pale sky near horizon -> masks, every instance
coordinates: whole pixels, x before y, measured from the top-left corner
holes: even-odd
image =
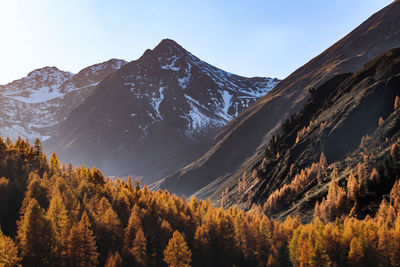
[[[226,71],[245,76],[265,76],[283,78],[339,40],[373,14],[393,1],[389,0],[351,0],[323,1],[319,0],[297,1],[283,0],[279,1],[265,0],[231,1],[219,0],[163,0],[141,1],[116,0],[112,1],[98,0],[0,0],[0,84],[4,84],[18,78],[25,76],[34,69],[46,66],[55,66],[62,70],[76,72],[87,66],[113,58],[120,58],[129,61],[137,59],[148,48],[153,48],[164,38],[173,39],[194,55],[207,62]]]

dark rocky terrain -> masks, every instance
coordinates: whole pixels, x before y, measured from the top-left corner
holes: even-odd
[[[348,181],[351,173],[357,173],[360,182],[360,166],[364,166],[367,176],[376,168],[379,179],[369,182],[366,192],[357,199],[357,207],[354,212],[363,218],[366,214],[374,215],[384,196],[388,194],[400,172],[400,164],[391,155],[392,147],[400,142],[400,107],[394,108],[396,96],[400,96],[400,47],[387,52],[371,61],[354,74],[348,73],[335,76],[311,92],[311,96],[299,113],[293,116],[283,124],[281,133],[272,139],[265,152],[253,166],[247,166],[225,183],[224,202],[227,206],[238,205],[248,210],[253,204],[264,204],[273,192],[292,182],[297,174],[314,163],[320,161],[320,154],[325,154],[328,165],[324,179],[318,183],[316,176],[305,183],[305,188],[284,197],[288,201],[276,211],[266,211],[271,215],[282,217],[292,214],[299,214],[307,221],[311,220],[315,203],[327,194],[333,176],[337,177],[340,184],[348,190]],[[221,195],[214,194],[213,199],[221,201]]]

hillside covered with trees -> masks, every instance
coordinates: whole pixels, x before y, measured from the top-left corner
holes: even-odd
[[[398,180],[394,185],[388,199],[383,201],[376,216],[359,220],[351,216],[341,217],[333,221],[318,217],[307,224],[302,224],[298,218],[290,217],[283,221],[269,219],[258,205],[246,212],[235,207],[227,209],[213,207],[210,201],[180,198],[165,191],[154,192],[130,179],[126,181],[120,179],[112,180],[106,177],[96,168],[76,167],[61,165],[55,153],[47,160],[38,139],[32,147],[27,141],[19,139],[14,143],[8,139],[0,141],[1,166],[0,171],[0,219],[2,231],[0,235],[0,266],[224,266],[332,266],[400,266],[400,185]],[[342,192],[333,182],[325,204],[327,211]],[[391,155],[398,162],[399,147],[395,146]]]

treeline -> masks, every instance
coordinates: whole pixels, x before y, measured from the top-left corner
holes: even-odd
[[[400,266],[400,187],[398,181],[393,188],[388,201],[384,201],[376,217],[360,220],[350,217],[338,219],[333,222],[317,219],[308,224],[301,224],[298,218],[289,218],[282,222],[270,219],[264,213],[257,205],[247,212],[234,208],[225,209],[213,207],[210,201],[180,198],[165,191],[153,192],[130,179],[124,180],[107,178],[96,168],[89,169],[83,166],[75,168],[61,164],[54,153],[48,161],[42,151],[39,139],[32,146],[19,138],[14,144],[9,140],[0,140],[1,165],[0,174],[0,215],[1,221],[0,242],[0,266],[235,266]],[[311,168],[310,173],[317,176],[326,167],[322,157],[320,165]]]

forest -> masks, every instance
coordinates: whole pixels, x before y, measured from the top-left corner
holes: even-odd
[[[20,138],[14,142],[8,139],[0,139],[0,266],[362,266],[400,266],[400,182],[396,182],[387,198],[383,200],[375,217],[367,216],[361,220],[349,214],[335,217],[336,210],[355,194],[359,194],[363,190],[353,177],[349,180],[353,189],[347,193],[338,185],[333,176],[327,197],[316,206],[314,219],[305,225],[296,217],[289,217],[283,221],[268,218],[264,211],[278,206],[279,200],[268,200],[270,207],[253,206],[250,210],[244,211],[234,207],[226,208],[213,206],[209,200],[186,199],[161,190],[154,192],[129,178],[125,180],[105,178],[100,170],[83,166],[77,167],[61,164],[54,152],[48,161],[38,138],[33,145]],[[324,168],[325,161],[322,155],[321,162],[300,174],[299,179]],[[391,158],[396,164],[400,164],[400,147],[399,142],[391,149]]]

